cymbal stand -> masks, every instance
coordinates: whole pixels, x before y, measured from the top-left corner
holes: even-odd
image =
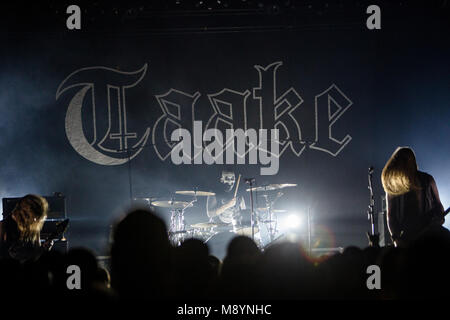
[[[275,238],[276,233],[278,232],[277,227],[277,223],[278,219],[277,215],[273,213],[273,207],[275,203],[283,194],[282,192],[278,192],[274,199],[270,201],[268,199],[268,195],[264,195],[264,196],[266,200],[266,207],[268,208],[269,216],[269,222],[268,220],[269,226],[269,234],[270,242],[272,242]]]
[[[169,230],[169,238],[173,245],[179,246],[184,239],[186,232],[186,228],[184,214],[185,209],[191,206],[195,202],[197,201],[197,197],[195,196],[193,197],[195,198],[184,207],[180,209],[173,208],[170,210],[171,214],[171,220]],[[173,197],[171,201],[173,204]]]
[[[169,238],[172,244],[175,245],[180,245],[179,232],[178,234],[182,221],[179,214],[178,209],[177,209],[173,207],[170,210],[171,216],[170,220],[169,233]],[[172,197],[171,202],[173,205],[173,199]]]

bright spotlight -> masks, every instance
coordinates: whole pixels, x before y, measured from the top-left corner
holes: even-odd
[[[294,229],[299,227],[301,223],[301,220],[299,216],[294,214],[290,214],[286,219],[286,226],[291,229]]]

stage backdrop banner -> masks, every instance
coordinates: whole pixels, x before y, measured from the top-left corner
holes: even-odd
[[[448,44],[443,35],[403,31],[371,33],[367,30],[294,30],[227,33],[138,34],[16,34],[7,36],[2,54],[0,88],[2,166],[0,171],[2,197],[19,196],[28,193],[50,194],[57,191],[67,195],[69,216],[73,218],[73,242],[82,245],[91,240],[80,232],[98,226],[106,232],[108,226],[134,198],[172,198],[176,190],[197,190],[214,191],[217,187],[222,169],[230,169],[246,178],[254,178],[258,186],[273,183],[290,183],[298,186],[284,189],[277,206],[302,215],[309,210],[316,225],[328,230],[336,245],[366,245],[364,232],[370,229],[366,213],[369,200],[367,185],[368,167],[375,166],[374,180],[376,210],[381,210],[381,168],[398,145],[407,145],[415,148],[420,168],[435,176],[444,201],[448,201],[448,190],[444,183],[450,176],[449,166],[441,166],[449,153],[449,121]],[[229,129],[256,133],[257,145],[248,142],[243,149],[227,155],[227,133]],[[200,201],[186,212],[187,223],[207,221],[204,202]],[[242,183],[239,193],[249,202],[248,186]],[[177,128],[191,136],[172,140]],[[208,146],[215,146],[213,161],[207,157]],[[209,133],[219,131],[222,135],[213,137],[205,138]]]

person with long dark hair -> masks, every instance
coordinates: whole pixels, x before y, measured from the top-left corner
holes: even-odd
[[[424,172],[418,170],[414,151],[408,147],[398,147],[394,152],[387,162],[382,172],[382,184],[386,193],[387,207],[387,217],[388,227],[393,241],[396,246],[406,246],[424,232],[435,226],[441,226],[444,222],[444,208],[440,200],[438,190],[434,178],[430,175]]]
[[[16,206],[10,215],[0,222],[0,258],[10,258],[22,261],[32,260],[38,258],[42,252],[49,249],[52,244],[46,243],[46,247],[42,247],[40,241],[40,233],[47,215],[48,209],[48,204],[45,198],[37,195],[33,195],[29,194],[20,199]]]

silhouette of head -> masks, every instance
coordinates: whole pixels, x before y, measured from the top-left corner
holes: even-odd
[[[111,267],[112,287],[117,291],[120,296],[127,298],[137,298],[160,297],[165,295],[165,289],[170,263],[170,247],[166,227],[163,221],[150,211],[144,210],[135,210],[126,215],[115,227],[113,233],[113,241],[111,249]]]
[[[238,236],[233,238],[229,244],[227,248],[227,258],[234,259],[232,258],[249,257],[254,256],[259,254],[259,250],[255,242],[250,238],[246,236]]]

